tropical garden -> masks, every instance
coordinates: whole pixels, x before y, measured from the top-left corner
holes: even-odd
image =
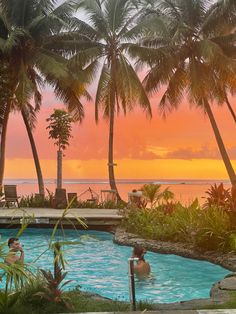
[[[216,250],[222,252],[234,251],[236,239],[236,174],[214,115],[214,106],[226,106],[235,122],[236,120],[234,109],[229,100],[236,92],[236,32],[236,2],[232,0],[78,0],[68,1],[36,0],[0,0],[0,187],[3,183],[4,173],[6,139],[9,117],[14,111],[21,114],[30,141],[38,182],[39,195],[22,198],[21,207],[47,207],[52,206],[54,197],[52,193],[45,194],[44,181],[33,131],[36,127],[37,116],[43,104],[43,91],[48,85],[52,88],[55,95],[65,106],[65,110],[55,110],[48,119],[49,138],[53,139],[58,148],[57,157],[58,167],[57,190],[62,189],[62,154],[68,145],[71,134],[71,123],[82,123],[86,111],[84,104],[86,99],[94,102],[95,124],[101,117],[106,119],[109,126],[108,167],[108,176],[111,189],[117,192],[118,204],[96,204],[96,207],[119,207],[124,217],[123,226],[127,231],[138,234],[144,238],[167,241],[183,242],[201,251]],[[173,193],[169,190],[161,191],[159,184],[140,187],[143,191],[144,201],[139,206],[127,205],[120,197],[115,178],[114,147],[114,135],[116,118],[120,111],[127,115],[138,105],[149,119],[153,115],[149,98],[161,88],[165,90],[158,104],[159,114],[168,119],[168,115],[179,108],[183,99],[187,98],[189,104],[201,109],[203,115],[208,118],[225,167],[233,189],[225,189],[223,185],[213,186],[207,191],[205,203],[201,206],[197,199],[188,206],[175,201]],[[0,268],[9,276],[25,278],[19,288],[23,291],[18,295],[19,287],[15,283],[13,291],[7,286],[0,296],[0,313],[10,313],[10,306],[16,313],[16,307],[23,306],[22,312],[27,313],[25,308],[33,306],[41,310],[42,299],[47,299],[47,305],[52,306],[60,304],[63,309],[73,310],[68,297],[73,300],[73,293],[66,295],[58,288],[65,276],[63,272],[63,263],[57,262],[58,250],[51,246],[54,251],[54,274],[41,270],[40,280],[33,281],[29,270],[16,269],[13,274],[2,262]],[[88,88],[96,81],[96,95],[93,101]],[[32,288],[34,283],[42,283],[43,289]],[[87,205],[82,202],[74,205],[79,207]],[[102,311],[109,311],[109,307],[103,307]],[[141,69],[145,79],[140,78]],[[82,13],[86,18],[79,18]],[[52,311],[45,308],[45,313]]]

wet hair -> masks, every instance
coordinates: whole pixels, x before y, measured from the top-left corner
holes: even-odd
[[[11,237],[13,238],[9,238],[8,243],[8,247],[12,246],[10,245],[12,244],[16,241],[20,241],[19,240],[18,238]]]
[[[135,246],[133,250],[133,255],[138,257],[139,259],[140,260],[145,261],[144,256],[144,255],[146,252],[146,251],[143,247],[137,246]]]

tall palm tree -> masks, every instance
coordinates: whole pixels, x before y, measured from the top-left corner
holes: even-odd
[[[76,50],[76,38],[70,30],[70,21],[73,16],[74,9],[71,2],[67,1],[57,6],[55,0],[0,0],[0,60],[7,63],[9,71],[14,79],[10,81],[13,83],[10,99],[16,99],[17,104],[22,108],[23,116],[25,112],[24,108],[30,101],[33,95],[37,105],[40,105],[41,99],[39,96],[39,87],[44,87],[46,83],[52,86],[57,97],[65,103],[70,111],[75,114],[79,121],[83,120],[84,112],[80,97],[84,95],[88,96],[84,86],[84,77],[82,81],[69,70],[68,63],[68,57],[72,55]],[[10,101],[4,115],[4,122],[7,127],[8,115],[10,111]],[[44,187],[40,187],[40,192]]]
[[[221,104],[225,101],[225,89],[235,90],[236,84],[234,77],[236,72],[236,61],[232,53],[235,49],[233,45],[233,39],[234,35],[222,32],[220,26],[221,21],[216,19],[212,22],[213,18],[212,11],[207,1],[203,0],[160,0],[156,5],[155,14],[151,14],[146,21],[146,25],[150,30],[150,36],[146,36],[143,42],[144,47],[148,48],[149,52],[145,54],[136,47],[131,47],[129,50],[133,57],[139,58],[137,62],[149,66],[149,71],[144,80],[144,84],[147,92],[151,93],[156,92],[161,85],[167,86],[159,105],[162,113],[164,116],[173,109],[177,109],[184,95],[188,96],[189,102],[201,107],[207,115],[209,119],[222,157],[230,179],[234,186],[236,183],[236,176],[215,120],[210,104],[214,100]]]
[[[117,192],[119,197],[115,180],[113,150],[115,117],[121,109],[125,114],[133,109],[136,104],[139,104],[144,111],[151,117],[151,108],[149,100],[137,74],[135,71],[127,53],[128,47],[133,44],[135,39],[138,35],[136,21],[140,12],[134,9],[132,1],[126,0],[120,0],[88,1],[86,0],[79,3],[84,7],[86,18],[86,22],[75,18],[74,21],[74,26],[81,38],[80,53],[71,59],[71,63],[80,62],[85,65],[90,64],[95,64],[97,68],[99,61],[101,64],[101,71],[97,87],[95,105],[95,115],[96,123],[99,119],[99,111],[102,110],[104,118],[109,119],[109,137],[108,160],[108,168],[110,187]]]

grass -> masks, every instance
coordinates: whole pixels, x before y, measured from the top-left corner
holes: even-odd
[[[23,303],[19,301],[16,306],[12,309],[11,314],[36,314],[67,313],[90,312],[115,312],[124,311],[122,312],[130,311],[130,304],[126,302],[115,301],[107,299],[96,299],[90,296],[85,294],[78,291],[72,291],[70,292],[66,292],[66,295],[70,297],[74,308],[72,309],[68,309],[63,306],[59,304],[54,303],[49,303],[45,300],[41,301],[39,299],[34,301],[34,303],[30,299],[28,303],[25,299]],[[152,310],[153,308],[152,304],[145,302],[137,302],[137,310]]]
[[[236,291],[234,292],[230,292],[230,300],[224,303],[220,304],[210,305],[203,308],[206,309],[236,309]]]

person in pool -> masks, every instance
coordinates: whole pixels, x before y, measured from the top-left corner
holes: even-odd
[[[20,242],[18,238],[10,238],[8,241],[9,252],[8,253],[5,259],[5,263],[9,264],[10,265],[14,263],[19,262],[23,263],[24,261],[24,251]],[[18,252],[20,252],[20,255],[18,255]]]
[[[133,258],[137,258],[140,260],[138,260],[136,265],[134,265],[134,272],[139,278],[146,277],[150,274],[151,269],[149,263],[145,261],[144,256],[146,254],[146,250],[144,248],[137,246],[135,246],[133,250],[132,256]]]

